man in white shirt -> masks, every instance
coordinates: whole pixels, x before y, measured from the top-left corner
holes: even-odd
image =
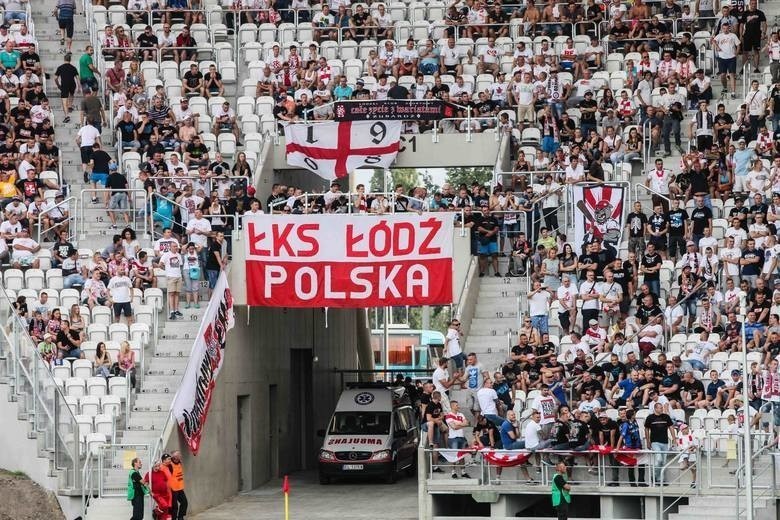
[[[453,319],[450,323],[445,337],[446,339],[446,354],[454,363],[457,371],[463,368],[465,358],[460,342],[463,336],[461,329],[461,325],[459,319]]]
[[[674,295],[668,295],[667,305],[664,311],[664,327],[673,335],[679,333],[684,333],[687,331],[683,325],[684,310],[683,310],[682,306],[677,305],[677,297]]]
[[[699,341],[687,349],[688,357],[688,361],[693,369],[696,370],[704,371],[708,368],[708,364],[711,353],[718,350],[716,345],[709,341],[709,332],[704,331],[700,333]]]
[[[733,248],[741,249],[742,245],[747,239],[747,233],[742,226],[739,218],[735,216],[732,220],[732,226],[727,229],[724,233],[724,237],[726,238],[726,244],[728,248],[729,246],[728,240],[730,237],[733,241]]]
[[[113,308],[114,318],[115,323],[119,323],[123,313],[126,318],[128,326],[133,323],[132,298],[133,283],[127,275],[127,270],[121,266],[117,270],[117,274],[110,279],[107,288],[109,292]]]
[[[179,296],[183,286],[182,273],[183,260],[179,250],[179,245],[177,241],[170,244],[170,250],[161,255],[158,267],[162,268],[166,277],[167,283],[166,288],[170,315],[169,319],[174,321],[178,317],[183,317],[179,310]]]
[[[194,212],[194,218],[190,218],[187,224],[187,232],[189,241],[195,244],[195,245],[200,257],[202,251],[204,251],[208,243],[208,238],[212,230],[210,221],[204,217],[201,208],[196,208]],[[201,263],[205,265],[205,260]]]
[[[447,367],[448,359],[443,357],[438,360],[438,366],[434,371],[432,375],[432,380],[435,390],[441,393],[441,402],[443,410],[447,413],[450,409],[449,399],[447,393],[450,387],[453,385],[454,381],[450,376]]]
[[[578,293],[577,287],[571,283],[571,279],[567,276],[563,276],[561,285],[556,292],[557,300],[559,303],[559,311],[558,309],[559,322],[564,333],[570,333],[573,325],[576,321],[576,314],[577,312],[576,301]]]
[[[454,400],[450,402],[451,410],[445,414],[445,421],[448,427],[448,448],[452,450],[464,450],[467,446],[467,440],[465,434],[465,429],[469,426],[469,422],[463,414],[459,410],[459,402]],[[456,468],[460,467],[460,478],[471,478],[465,471],[465,457],[452,465],[452,478],[457,478]]]
[[[545,334],[549,332],[548,320],[551,298],[551,294],[547,289],[540,281],[535,281],[533,290],[528,295],[529,313],[531,317],[533,327],[541,334]]]
[[[759,88],[759,83],[756,79],[751,82],[751,90],[746,94],[745,103],[747,106],[750,124],[750,133],[747,137],[748,141],[756,140],[758,135],[759,121],[765,117],[765,113],[767,109],[767,93]]]
[[[736,57],[741,43],[739,37],[731,31],[732,28],[729,22],[722,23],[720,33],[710,39],[716,52],[719,72],[724,91],[726,93],[730,87],[732,100],[736,98],[736,73],[737,61]]]
[[[541,425],[542,435],[543,439],[548,437],[553,424],[556,420],[557,402],[555,398],[552,394],[547,384],[540,385],[540,393],[534,400],[531,406],[532,409],[540,413],[539,425]]]
[[[39,244],[29,236],[29,231],[24,227],[20,232],[18,237],[13,239],[12,246],[13,251],[11,257],[13,267],[19,269],[22,267],[31,267],[36,269],[40,267],[40,261],[34,256],[41,249]]]

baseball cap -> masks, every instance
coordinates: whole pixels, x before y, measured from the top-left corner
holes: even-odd
[[[732,377],[733,376],[737,376],[741,375],[741,371],[737,369],[733,369],[731,372]]]
[[[695,243],[692,241],[687,241],[686,246],[686,247],[691,246],[695,246]]]
[[[681,423],[678,427],[679,431],[682,431],[688,428],[688,425],[685,423]]]
[[[595,319],[590,319],[589,321],[589,325],[597,325],[598,323],[599,322]]]
[[[593,92],[589,90],[584,93],[585,96],[589,95],[593,95]]]
[[[363,85],[365,84],[363,79],[357,79],[356,82],[357,85]]]
[[[527,360],[533,360],[537,357],[535,355],[531,353],[532,354],[528,354],[526,357]]]

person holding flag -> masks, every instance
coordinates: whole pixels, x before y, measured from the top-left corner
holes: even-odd
[[[448,427],[448,448],[454,450],[465,450],[467,447],[467,441],[465,435],[465,428],[469,426],[469,422],[463,414],[459,410],[459,405],[458,401],[452,400],[450,403],[451,410],[445,415],[445,420]],[[459,458],[453,463],[452,470],[452,479],[458,478],[457,469],[460,465],[460,478],[472,478],[465,471],[465,458]],[[458,451],[457,455],[461,455]]]

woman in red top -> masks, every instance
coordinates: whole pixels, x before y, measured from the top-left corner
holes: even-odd
[[[171,520],[170,508],[171,506],[171,492],[168,483],[170,476],[170,472],[164,464],[158,462],[153,465],[152,471],[144,476],[143,482],[149,485],[152,497],[156,504],[153,513],[154,520]],[[163,458],[170,457],[166,453]]]

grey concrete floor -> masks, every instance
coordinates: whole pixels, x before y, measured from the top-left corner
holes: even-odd
[[[417,479],[399,475],[399,481],[392,485],[385,484],[380,481],[340,480],[326,486],[319,485],[316,472],[304,472],[290,476],[290,519],[345,520],[363,520],[369,517],[373,520],[412,520],[418,518],[417,495]],[[279,520],[284,518],[284,503],[280,480],[275,480],[257,489],[243,493],[218,506],[188,518],[192,520],[231,520],[242,519],[265,520]]]

